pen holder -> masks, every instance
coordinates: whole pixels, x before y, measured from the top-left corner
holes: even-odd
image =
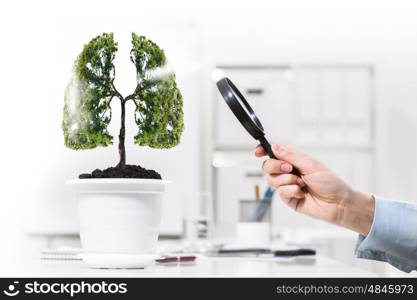
[[[239,201],[239,221],[237,225],[237,238],[240,244],[251,246],[259,246],[268,245],[271,240],[271,214],[269,209],[264,216],[260,221],[250,221],[253,214],[260,202],[253,199],[243,199]]]
[[[256,222],[252,220],[254,213],[257,209],[261,202],[254,199],[241,199],[238,206],[239,208],[239,222]],[[257,221],[258,222],[271,223],[271,213],[270,209],[268,209],[261,219]]]

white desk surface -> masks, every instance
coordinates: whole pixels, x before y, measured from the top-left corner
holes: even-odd
[[[338,261],[320,256],[313,258],[301,257],[293,259],[283,259],[274,261],[247,260],[228,258],[216,258],[200,257],[193,263],[172,263],[161,265],[153,265],[143,269],[92,269],[84,266],[82,262],[76,261],[44,261],[36,260],[22,261],[16,265],[16,263],[2,264],[0,271],[0,277],[374,277],[377,275],[367,271],[352,267]]]

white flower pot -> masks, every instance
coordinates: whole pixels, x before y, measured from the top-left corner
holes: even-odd
[[[85,253],[138,254],[151,254],[155,252],[160,227],[162,198],[168,181],[152,179],[79,179],[68,182],[73,186],[78,202],[78,208],[81,244]]]

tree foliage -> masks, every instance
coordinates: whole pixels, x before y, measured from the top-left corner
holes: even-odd
[[[135,113],[135,120],[138,127],[138,133],[134,138],[135,144],[157,148],[169,148],[178,144],[184,128],[183,122],[182,97],[176,83],[175,73],[167,71],[167,60],[163,50],[156,44],[145,37],[132,33],[132,47],[130,57],[136,68],[137,85],[133,93],[125,98],[114,87],[115,69],[113,62],[117,48],[117,44],[113,38],[113,34],[102,33],[85,45],[75,62],[72,77],[65,91],[64,115],[62,125],[66,146],[73,149],[88,149],[112,144],[113,138],[109,133],[107,128],[112,116],[110,103],[114,97],[119,98],[124,112],[124,106],[127,101],[133,100],[136,106]],[[119,147],[122,143],[122,151],[124,151],[124,115],[122,115],[122,129],[119,138]]]
[[[108,133],[107,128],[111,118],[110,101],[114,95],[112,88],[115,72],[113,61],[118,44],[113,41],[113,34],[104,34],[98,36],[85,45],[82,51],[77,58],[74,65],[73,75],[66,89],[65,96],[64,115],[62,124],[66,146],[73,149],[90,149],[99,146],[107,146],[112,143],[112,136]]]
[[[132,32],[132,40],[131,61],[135,64],[137,73],[137,88],[133,96],[133,98],[136,104],[135,119],[139,129],[138,133],[135,137],[135,143],[142,146],[147,145],[154,148],[167,148],[172,147],[178,144],[184,128],[183,122],[182,101],[182,96],[176,84],[175,78],[175,74],[171,73],[167,74],[167,70],[164,69],[166,65],[166,58],[163,50],[154,43],[143,36],[138,36]]]

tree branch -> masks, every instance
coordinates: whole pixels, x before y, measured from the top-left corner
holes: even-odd
[[[108,107],[110,107],[111,102],[114,97],[114,95],[110,95],[110,98],[107,102]]]
[[[140,85],[138,82],[137,85],[135,88],[134,92],[126,97],[125,100],[126,101],[130,100],[134,100],[135,98],[135,97],[139,91],[140,89]]]
[[[125,100],[121,94],[121,93],[118,92],[115,86],[113,81],[115,80],[112,80],[111,82],[111,86],[113,91],[113,95],[119,98],[122,102],[125,101]]]
[[[135,93],[134,93],[130,95],[125,98],[125,101],[131,100],[135,100]]]

